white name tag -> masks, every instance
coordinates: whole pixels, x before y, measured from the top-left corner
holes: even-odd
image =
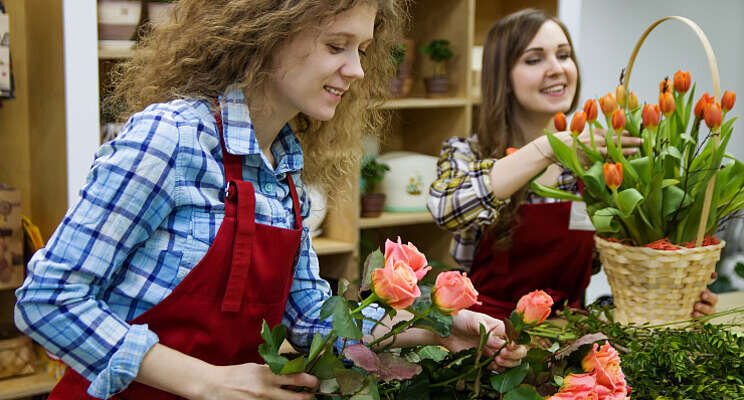
[[[568,229],[570,230],[595,231],[590,218],[587,212],[586,205],[584,202],[572,201],[571,204],[569,225]]]

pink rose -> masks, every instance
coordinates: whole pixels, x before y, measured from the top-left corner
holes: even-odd
[[[384,257],[385,261],[385,265],[393,265],[400,261],[402,261],[409,266],[415,273],[418,280],[422,279],[431,268],[427,266],[427,260],[423,253],[419,252],[417,248],[410,242],[406,245],[402,244],[400,237],[399,236],[396,243],[387,239],[385,245],[385,252]]]
[[[589,399],[598,400],[598,395],[595,389],[597,386],[595,373],[586,373],[584,374],[570,374],[564,378],[562,387],[559,392],[548,398],[548,400],[580,400]],[[605,391],[609,392],[606,388]]]
[[[553,299],[548,294],[541,290],[536,290],[521,297],[517,305],[516,311],[521,314],[522,318],[525,323],[530,323],[534,322],[539,323],[543,322],[550,314],[553,303]]]
[[[373,292],[390,306],[396,309],[403,309],[411,305],[421,294],[419,287],[417,285],[418,280],[414,271],[404,261],[402,261],[374,270],[371,281],[371,288]]]
[[[621,361],[618,352],[606,341],[604,345],[600,347],[595,343],[592,349],[585,357],[582,361],[582,368],[588,372],[596,372],[597,376],[597,382],[611,390],[612,392],[623,391],[627,392],[627,385],[624,374],[621,369],[620,364]]]
[[[432,294],[433,303],[446,314],[453,315],[457,315],[459,310],[468,308],[474,304],[483,304],[477,300],[478,293],[474,288],[472,283],[465,273],[460,273],[456,271],[449,271],[438,274]]]

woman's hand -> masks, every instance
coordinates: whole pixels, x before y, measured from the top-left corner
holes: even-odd
[[[631,136],[629,132],[623,131],[620,136],[620,140],[622,147],[622,151],[625,156],[631,155],[638,152],[638,146],[642,145],[643,141],[641,138]],[[606,155],[608,151],[606,144],[606,129],[594,129],[594,140],[597,150],[601,154]],[[562,141],[569,147],[573,147],[573,138],[570,131],[564,131],[560,132],[556,132],[555,136]],[[591,133],[587,127],[578,137],[579,141],[591,149]],[[545,136],[544,144],[540,147],[545,151],[549,151],[550,157],[554,159],[555,156]],[[580,161],[585,165],[590,162],[579,146],[577,149]],[[613,142],[617,145],[617,134],[613,134]]]
[[[265,399],[288,400],[308,400],[313,398],[314,394],[305,392],[296,392],[291,389],[300,387],[313,388],[318,386],[318,379],[314,376],[304,373],[285,375],[275,375],[267,365],[249,363],[240,365],[216,367],[214,384],[207,388],[198,398],[203,399],[240,400]]]
[[[466,310],[461,310],[454,317],[450,337],[440,339],[440,344],[455,352],[478,346],[480,335],[480,324],[483,324],[487,331],[491,333],[484,348],[484,357],[490,357],[505,345],[504,337],[505,333],[503,322],[487,315]],[[528,353],[525,346],[510,343],[499,354],[490,366],[493,370],[499,367],[513,367],[521,364],[521,360]]]
[[[693,312],[691,317],[696,317],[715,313],[715,307],[718,301],[718,296],[714,293],[709,290],[710,289],[705,289],[700,296],[700,300],[694,304]]]

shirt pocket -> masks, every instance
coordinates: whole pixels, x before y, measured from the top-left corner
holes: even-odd
[[[215,239],[220,226],[224,217],[223,213],[212,213],[197,211],[191,213],[188,236],[182,261],[178,273],[178,280],[181,281],[205,256]]]

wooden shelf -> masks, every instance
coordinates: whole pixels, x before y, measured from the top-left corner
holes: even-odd
[[[372,218],[360,218],[359,223],[359,227],[363,229],[368,228],[375,228],[405,225],[409,225],[427,223],[434,223],[433,219],[430,213],[427,211],[425,212],[405,213],[383,212],[381,216]]]
[[[0,379],[0,400],[6,400],[22,398],[50,392],[57,382],[55,378],[46,372],[42,365],[41,368],[43,370],[31,375]]]
[[[349,253],[354,251],[356,247],[356,243],[349,242],[345,242],[338,240],[330,239],[322,237],[317,237],[312,239],[312,243],[317,255],[327,255],[345,253]]]
[[[398,109],[421,108],[437,108],[456,107],[469,105],[470,103],[469,99],[465,98],[456,97],[454,98],[438,98],[434,99],[430,98],[407,98],[391,100],[384,103],[380,108],[385,109]]]
[[[132,57],[133,53],[133,47],[135,43],[134,41],[98,40],[98,49],[99,59],[124,59]]]

